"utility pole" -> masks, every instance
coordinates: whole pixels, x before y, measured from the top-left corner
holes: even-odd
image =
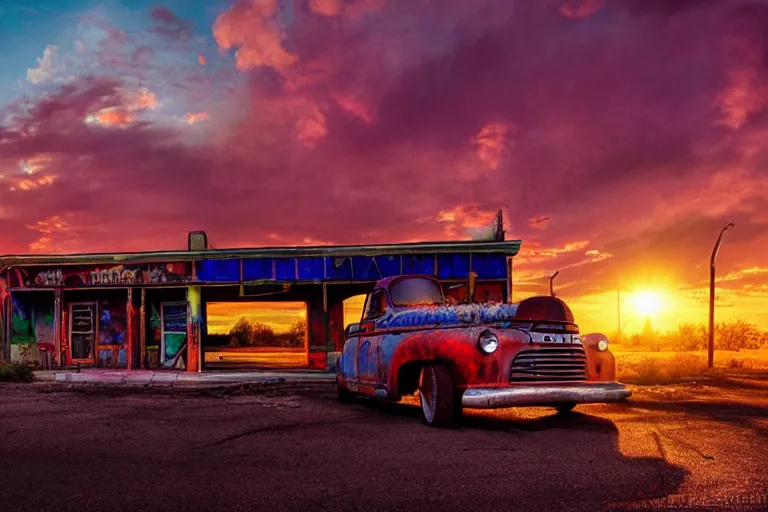
[[[725,231],[735,226],[733,223],[728,223],[721,231],[712,252],[710,262],[710,289],[709,312],[708,352],[708,367],[713,369],[714,359],[714,316],[715,294],[715,262],[720,249]]]
[[[617,325],[618,329],[617,334],[617,344],[621,344],[621,304],[620,287],[617,291]]]

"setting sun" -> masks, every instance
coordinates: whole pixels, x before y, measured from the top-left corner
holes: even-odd
[[[637,313],[644,316],[650,316],[659,312],[661,304],[661,294],[651,291],[642,291],[630,295],[630,298],[632,305]]]

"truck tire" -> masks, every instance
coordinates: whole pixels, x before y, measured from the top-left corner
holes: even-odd
[[[460,410],[460,401],[457,405],[458,398],[450,371],[446,366],[439,364],[433,364],[422,367],[419,382],[419,395],[422,408],[422,420],[431,427],[442,428],[453,426],[459,416]]]
[[[566,403],[562,404],[559,404],[555,407],[558,412],[559,413],[563,414],[571,412],[575,407],[578,404],[574,403]]]

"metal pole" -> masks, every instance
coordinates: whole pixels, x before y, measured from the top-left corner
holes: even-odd
[[[621,343],[621,302],[620,289],[617,289],[617,320],[618,324],[617,325],[618,329],[617,334],[617,344]]]
[[[557,271],[555,271],[550,277],[550,295],[554,297],[555,295],[553,288],[553,281],[555,277],[559,274],[559,270]]]
[[[709,312],[708,352],[708,367],[713,369],[714,359],[714,315],[715,293],[715,262],[720,249],[725,231],[734,226],[734,223],[728,223],[721,231],[712,252],[710,262],[710,289]]]

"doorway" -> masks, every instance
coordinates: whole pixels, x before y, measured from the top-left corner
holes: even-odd
[[[68,328],[69,332],[69,342],[70,358],[73,363],[88,364],[93,363],[94,357],[94,343],[98,329],[97,302],[76,302],[69,304],[69,324]]]

